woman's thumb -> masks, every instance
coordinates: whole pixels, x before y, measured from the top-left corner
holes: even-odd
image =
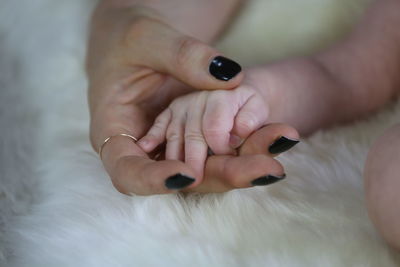
[[[153,19],[145,18],[136,29],[131,32],[132,38],[132,45],[134,56],[134,61],[155,70],[168,74],[192,87],[199,89],[229,89],[238,86],[243,78],[242,70],[240,65],[232,60],[222,56],[217,50],[206,44],[194,38],[185,35],[173,29],[169,26],[157,20]]]

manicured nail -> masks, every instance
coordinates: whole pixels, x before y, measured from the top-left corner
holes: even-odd
[[[147,149],[147,148],[149,144],[148,140],[144,139],[140,139],[137,143],[137,145],[138,145],[143,148],[146,149]]]
[[[168,178],[165,182],[165,186],[169,189],[174,190],[178,190],[186,187],[193,183],[195,180],[195,179],[185,175],[181,174],[177,174]]]
[[[299,140],[293,140],[282,136],[272,144],[269,148],[269,152],[272,154],[278,154],[286,151],[290,149],[294,146],[299,143]]]
[[[264,186],[275,183],[279,181],[284,179],[286,176],[285,174],[281,176],[277,176],[269,175],[258,178],[252,181],[251,184],[254,186]]]
[[[242,69],[240,65],[237,63],[227,58],[220,56],[216,56],[212,61],[209,68],[209,71],[215,78],[219,80],[228,81],[234,77],[239,73],[240,73]]]

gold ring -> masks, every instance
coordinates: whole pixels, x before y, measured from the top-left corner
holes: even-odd
[[[101,146],[99,147],[99,151],[98,153],[101,160],[102,160],[102,151],[105,145],[114,137],[118,136],[122,136],[127,137],[134,141],[135,144],[138,140],[137,138],[131,135],[122,133],[123,134],[119,134],[111,136],[105,139]]]

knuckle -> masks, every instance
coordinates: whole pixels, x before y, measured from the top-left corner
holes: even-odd
[[[202,164],[200,162],[202,159],[200,155],[198,154],[200,153],[190,153],[186,155],[185,156],[185,162],[196,163],[196,166],[194,167],[198,167],[199,164]]]
[[[227,188],[232,189],[236,189],[248,187],[248,183],[243,175],[244,174],[240,172],[239,173],[237,168],[232,168],[231,164],[226,164],[223,166],[222,173],[222,177],[224,177],[224,183]]]
[[[152,136],[154,138],[159,138],[162,134],[165,128],[164,126],[164,122],[160,121],[155,121],[154,125],[153,125],[151,130],[148,134],[148,136]]]
[[[224,109],[221,107],[225,107],[227,102],[228,96],[227,92],[220,90],[218,91],[213,91],[211,95],[210,93],[210,103],[212,103],[212,106],[218,107],[220,108],[215,108],[217,109],[215,110],[220,112]]]
[[[209,127],[208,128],[203,130],[204,131],[204,135],[208,138],[212,138],[224,136],[224,131],[217,126],[216,123],[213,125],[209,125]]]
[[[165,123],[165,116],[164,116],[161,115],[157,117],[154,122],[154,126],[158,126]]]
[[[182,136],[181,138],[181,134],[177,131],[173,130],[175,131],[169,131],[167,134],[167,138],[166,138],[168,142],[181,142]]]
[[[186,102],[187,98],[186,96],[182,96],[182,97],[177,98],[172,101],[169,106],[169,107],[171,111],[171,113],[175,113],[176,111],[181,109],[182,107]]]
[[[194,142],[205,143],[204,137],[203,136],[200,132],[194,131],[188,131],[190,132],[186,132],[184,137],[186,142],[187,141]]]
[[[158,21],[152,18],[148,17],[144,15],[137,15],[132,18],[129,22],[126,30],[122,39],[123,45],[131,47],[133,43],[134,44],[141,40],[145,40],[146,35],[147,35],[154,30],[151,29],[155,26],[154,25],[158,23]]]
[[[217,111],[205,118],[204,123],[203,132],[204,132],[206,136],[213,136],[222,134],[224,131],[223,127],[221,127],[223,120],[223,115],[221,114],[222,113]]]
[[[204,51],[204,44],[193,38],[183,37],[178,40],[176,56],[175,57],[176,63],[178,67],[184,67],[191,63],[191,59],[193,58],[193,55],[197,55],[202,54],[202,51]]]
[[[230,178],[228,179],[227,179],[225,183],[228,187],[237,189],[238,188],[242,188],[243,186],[243,182],[237,174],[232,172],[233,171],[226,171],[225,176]]]
[[[219,90],[218,91],[214,91],[212,95],[212,98],[218,101],[222,101],[226,100],[226,98],[229,93],[228,92],[230,91]]]
[[[228,117],[230,116],[226,115],[227,110],[223,108],[226,106],[217,102],[214,104],[220,108],[215,109],[210,112],[209,111],[203,120],[204,129],[203,131],[209,135],[217,135],[223,133],[224,129],[224,127],[228,123],[232,123],[228,120],[233,120],[233,117]]]
[[[243,112],[237,119],[235,123],[236,123],[236,127],[243,131],[247,132],[251,132],[252,131],[257,127],[257,123],[258,121],[253,113],[249,112]]]

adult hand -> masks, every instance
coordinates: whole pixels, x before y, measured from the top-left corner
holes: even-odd
[[[206,162],[204,179],[198,186],[183,190],[186,192],[225,192],[230,190],[255,186],[265,186],[280,181],[286,177],[283,167],[274,157],[288,150],[298,143],[299,135],[296,129],[285,124],[270,124],[258,130],[249,136],[238,150],[238,156],[226,155],[222,155],[218,156],[214,155],[209,157]]]
[[[243,78],[240,67],[237,63],[220,56],[219,52],[204,43],[181,33],[164,23],[161,17],[150,9],[142,7],[114,8],[100,6],[94,16],[87,63],[90,84],[89,93],[89,102],[91,118],[90,135],[93,147],[97,151],[107,137],[113,136],[102,150],[103,163],[115,186],[122,193],[133,193],[142,195],[168,193],[187,187],[193,190],[202,183],[201,192],[213,191],[212,185],[223,178],[226,184],[231,173],[224,171],[225,159],[217,156],[207,161],[206,172],[207,182],[203,183],[201,179],[193,180],[194,172],[181,161],[154,161],[128,138],[114,135],[124,133],[139,137],[143,135],[155,118],[174,97],[189,92],[188,86],[200,89],[228,89],[236,87]],[[251,179],[254,166],[262,163],[258,156],[246,156],[243,167],[238,172],[242,181]],[[270,166],[270,158],[264,160],[263,166]],[[237,178],[232,184],[235,189],[239,183]]]

